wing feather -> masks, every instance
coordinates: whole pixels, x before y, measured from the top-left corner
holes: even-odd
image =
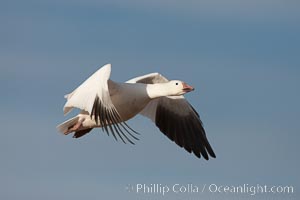
[[[107,107],[112,107],[113,105],[110,99],[107,80],[108,81],[109,79],[111,70],[111,66],[112,65],[108,64],[101,68],[92,75],[77,88],[72,92],[68,95],[66,95],[67,99],[67,101],[64,107],[64,114],[66,114],[71,111],[72,108],[76,107],[86,111],[90,113],[91,115],[95,100],[97,98]]]
[[[185,148],[189,152],[193,152],[196,156],[200,158],[201,154],[207,161],[209,159],[208,154],[212,157],[215,157],[215,154],[210,145],[207,139],[206,134],[201,121],[197,114],[187,101],[183,98],[177,99],[166,97],[160,97],[156,111],[155,122],[156,126],[170,139],[175,142],[179,146]]]
[[[111,65],[107,64],[101,68],[92,75],[70,94],[66,95],[67,101],[64,107],[64,114],[69,113],[74,107],[84,110],[81,112],[86,112],[95,120],[96,124],[102,127],[102,130],[106,132],[107,134],[112,133],[113,137],[117,140],[118,136],[125,144],[127,141],[134,144],[132,140],[125,134],[128,133],[132,138],[137,140],[138,138],[133,135],[130,131],[137,134],[134,130],[129,127],[122,119],[111,100],[108,86],[108,82],[110,77],[111,71]],[[86,133],[82,131],[75,134],[75,137],[80,136]]]

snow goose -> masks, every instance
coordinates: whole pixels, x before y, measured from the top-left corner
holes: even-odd
[[[64,106],[64,114],[69,113],[74,107],[81,109],[81,113],[57,126],[58,130],[66,135],[70,133],[74,132],[74,138],[78,138],[90,132],[93,128],[100,127],[109,135],[111,133],[116,140],[120,138],[124,143],[128,142],[134,144],[133,140],[138,140],[138,133],[127,125],[126,121],[139,114],[150,118],[163,133],[171,140],[191,153],[193,152],[197,157],[203,157],[208,160],[210,156],[215,158],[215,154],[207,139],[206,134],[199,116],[195,109],[188,103],[182,95],[195,89],[182,81],[174,80],[170,81],[159,73],[153,73],[134,78],[124,83],[120,83],[110,80],[111,65],[107,64],[97,71],[72,92],[64,97],[68,100]]]

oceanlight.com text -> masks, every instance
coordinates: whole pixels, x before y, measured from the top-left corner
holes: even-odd
[[[150,184],[145,184],[140,183],[136,184],[130,184],[126,186],[126,191],[138,194],[143,194],[166,195],[169,193],[193,194],[198,193],[208,193],[231,194],[244,194],[253,196],[259,194],[294,194],[294,187],[286,185],[285,186],[277,185],[270,186],[261,184],[247,184],[235,185],[213,184],[215,183],[209,184],[204,184],[200,185],[194,184],[181,184],[177,183],[173,184],[162,184],[158,183]]]

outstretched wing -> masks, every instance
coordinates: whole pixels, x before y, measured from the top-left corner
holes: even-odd
[[[161,83],[165,83],[169,81],[167,78],[160,74],[156,72],[157,73],[152,73],[145,75],[134,78],[127,81],[126,83],[141,83],[148,84]]]
[[[89,113],[90,117],[95,120],[96,124],[102,127],[107,133],[111,132],[117,141],[116,133],[120,138],[126,144],[125,139],[133,144],[129,137],[124,133],[124,131],[131,135],[135,139],[139,139],[130,133],[132,132],[137,133],[129,127],[122,119],[112,102],[110,96],[108,85],[108,81],[110,77],[111,69],[111,65],[107,64],[98,70],[71,93],[65,96],[68,99],[64,107],[64,114],[68,113],[75,107],[85,111]]]
[[[150,101],[140,114],[144,115],[152,120],[160,130],[162,132],[171,140],[175,142],[178,146],[182,147],[189,152],[193,152],[199,159],[201,155],[208,160],[209,158],[208,153],[211,157],[215,157],[215,153],[209,143],[199,115],[196,111],[188,102],[182,95],[180,96],[173,96],[161,97]],[[127,82],[132,83],[141,83],[150,84],[168,82],[168,79],[158,73],[153,73],[147,75],[135,78]]]

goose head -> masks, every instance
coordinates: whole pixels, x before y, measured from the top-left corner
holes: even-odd
[[[169,92],[170,97],[171,96],[177,96],[185,94],[194,90],[194,88],[186,83],[182,81],[178,80],[172,80],[167,83]]]

